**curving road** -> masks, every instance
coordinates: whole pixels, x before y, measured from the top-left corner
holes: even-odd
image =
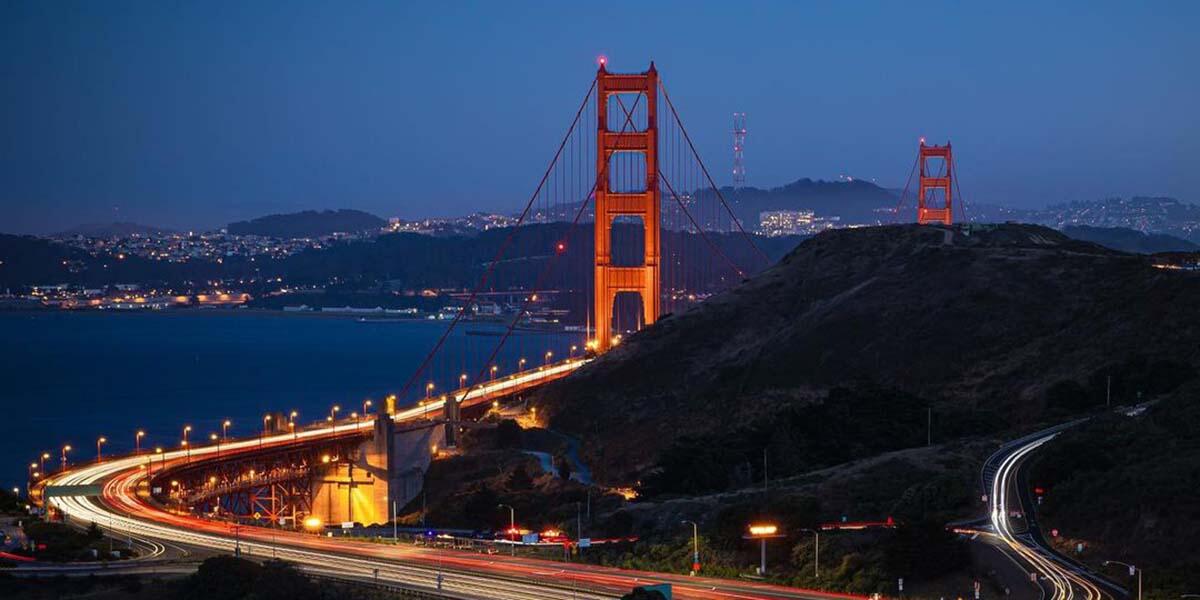
[[[110,459],[103,463],[84,466],[49,478],[48,486],[102,485],[101,496],[57,496],[48,501],[79,525],[94,522],[119,538],[130,537],[150,547],[166,549],[168,545],[231,553],[238,547],[244,556],[286,559],[315,574],[386,583],[424,591],[437,591],[449,598],[534,600],[616,598],[638,585],[670,583],[677,599],[753,599],[862,600],[861,596],[814,591],[735,580],[725,580],[616,569],[589,565],[359,541],[243,526],[235,532],[228,524],[167,512],[146,500],[146,455]],[[265,446],[294,444],[293,433],[221,444],[222,456]],[[370,420],[297,433],[295,437],[306,441],[345,434],[374,426]],[[171,451],[164,456],[168,466],[186,460],[184,451]],[[216,448],[192,448],[192,461],[216,453]]]
[[[990,511],[989,520],[993,531],[1005,546],[1036,574],[1045,596],[1052,600],[1107,600],[1128,595],[1124,591],[1050,549],[1046,546],[1034,517],[1034,504],[1022,482],[1021,471],[1029,456],[1064,430],[1084,421],[1077,420],[1038,432],[1005,445],[987,460],[983,471],[984,487],[987,492]],[[1024,515],[1018,522],[1014,514]]]

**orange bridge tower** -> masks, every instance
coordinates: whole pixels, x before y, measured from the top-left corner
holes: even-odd
[[[952,177],[954,172],[951,146],[949,142],[944,146],[927,145],[922,137],[919,149],[919,177],[918,224],[939,223],[952,225]],[[936,175],[932,174],[927,163],[929,158],[942,159],[944,163]],[[943,201],[939,206],[930,206],[930,201],[938,196],[938,190]]]
[[[658,134],[656,118],[658,75],[653,62],[646,72],[633,74],[608,73],[602,60],[597,75],[597,181],[595,191],[594,298],[595,330],[595,349],[601,353],[611,347],[613,311],[617,294],[629,292],[640,294],[644,323],[648,325],[656,321],[660,312],[660,196],[658,181]],[[635,266],[617,266],[612,264],[612,229],[615,218],[622,216],[640,217],[644,228],[644,248],[642,264]],[[645,168],[644,187],[639,190],[611,190],[610,166],[615,156],[622,153],[635,153],[643,155]],[[645,124],[634,122],[625,111],[631,101],[618,102],[619,119],[613,120],[621,125],[615,130],[610,129],[609,98],[618,95],[634,98],[632,102],[645,107]]]

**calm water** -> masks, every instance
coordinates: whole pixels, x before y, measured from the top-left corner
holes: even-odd
[[[258,431],[265,411],[299,410],[301,423],[323,419],[334,403],[342,405],[342,414],[361,409],[362,400],[398,392],[446,327],[440,322],[362,322],[347,318],[252,313],[186,312],[129,314],[99,313],[0,313],[0,463],[0,484],[8,488],[23,484],[29,463],[45,450],[57,468],[61,446],[71,444],[73,459],[94,459],[96,438],[107,436],[106,452],[132,449],[135,430],[146,429],[143,447],[179,445],[183,424],[192,424],[191,440],[206,439],[210,432],[219,432],[222,418],[233,419],[232,435]],[[460,325],[432,367],[438,390],[456,384],[460,373],[476,374],[500,338],[493,335],[470,335],[466,332],[498,331],[496,326]],[[538,364],[548,349],[561,358],[583,335],[520,333],[511,338],[497,361],[503,374],[515,368],[520,357],[528,357],[527,366]],[[428,375],[413,386],[422,391]]]

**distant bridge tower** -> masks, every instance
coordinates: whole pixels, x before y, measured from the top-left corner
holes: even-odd
[[[949,142],[944,146],[926,145],[925,138],[920,138],[919,159],[919,170],[918,224],[937,223],[952,224],[952,177],[954,172],[951,146]],[[927,161],[931,158],[941,158],[944,162],[937,174],[931,174]],[[930,206],[931,194],[941,190],[941,197],[944,201],[938,206]]]
[[[733,173],[732,184],[735,189],[739,189],[745,185],[746,175],[744,161],[744,148],[747,131],[746,126],[746,117],[745,113],[733,113]]]
[[[660,196],[658,181],[658,134],[656,117],[658,76],[653,61],[647,72],[634,74],[617,74],[608,72],[602,59],[597,74],[597,180],[595,192],[595,242],[594,269],[595,349],[601,353],[611,347],[613,311],[617,294],[624,292],[638,293],[641,298],[644,324],[648,325],[656,321],[660,312]],[[644,229],[644,248],[642,265],[637,266],[612,266],[612,228],[615,217],[634,216],[641,218]],[[641,191],[610,191],[609,168],[616,154],[636,153],[644,155],[645,185]],[[608,113],[610,96],[619,94],[642,95],[639,101],[645,108],[645,127],[637,131],[638,122],[610,131]]]

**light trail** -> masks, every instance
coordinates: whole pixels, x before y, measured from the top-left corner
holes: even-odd
[[[183,450],[174,450],[159,454],[111,458],[103,463],[86,465],[47,478],[47,486],[102,485],[101,496],[54,496],[47,500],[80,526],[93,521],[113,534],[136,538],[161,547],[167,544],[202,548],[230,554],[239,546],[245,555],[255,558],[275,558],[290,561],[315,574],[398,585],[462,599],[539,600],[616,598],[638,585],[670,583],[677,598],[747,600],[865,600],[865,596],[817,591],[759,583],[619,569],[583,564],[374,543],[247,526],[241,526],[236,537],[228,524],[168,512],[139,497],[139,486],[147,485],[149,457],[170,467],[218,455],[216,445]],[[311,429],[221,443],[220,458],[258,450],[353,435],[374,426],[374,418]],[[493,395],[579,368],[587,359],[574,359],[480,387],[464,398],[477,403]],[[435,408],[429,404],[396,413],[395,420],[417,420]],[[162,549],[151,552],[160,557]]]
[[[990,494],[990,521],[998,537],[1014,552],[1022,558],[1043,578],[1053,586],[1052,600],[1075,600],[1077,587],[1081,592],[1084,600],[1102,600],[1110,595],[1104,592],[1087,577],[1083,576],[1075,566],[1064,562],[1050,551],[1038,545],[1032,534],[1015,534],[1010,519],[1009,499],[1019,492],[1018,474],[1022,462],[1041,446],[1058,435],[1058,430],[1025,441],[1015,446],[1001,461],[993,477]]]

